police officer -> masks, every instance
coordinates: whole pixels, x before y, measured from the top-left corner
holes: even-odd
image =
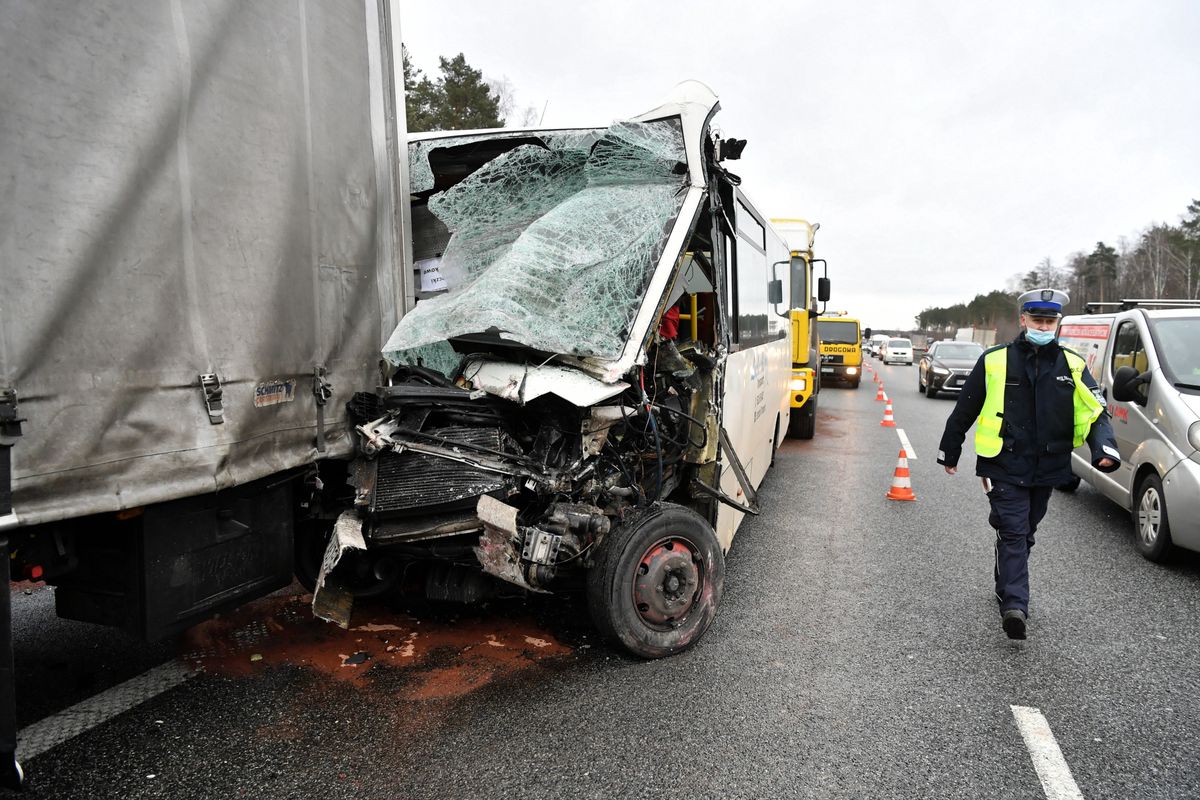
[[[937,460],[950,475],[955,474],[966,432],[975,423],[976,474],[982,478],[991,506],[989,522],[997,530],[994,577],[1003,630],[1010,639],[1026,639],[1029,594],[1028,559],[1037,527],[1046,512],[1052,489],[1072,479],[1070,460],[1074,448],[1088,442],[1093,466],[1106,473],[1119,467],[1119,457],[1103,398],[1082,357],[1058,345],[1055,331],[1064,304],[1070,301],[1066,293],[1051,289],[1038,289],[1024,293],[1018,300],[1023,329],[1013,342],[986,350],[968,377],[943,433]]]

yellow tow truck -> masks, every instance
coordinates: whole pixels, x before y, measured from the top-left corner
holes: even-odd
[[[851,389],[857,389],[861,381],[862,363],[861,329],[859,320],[846,316],[846,311],[836,315],[821,316],[817,320],[817,334],[819,345],[821,380],[833,380],[848,384]]]
[[[813,296],[815,263],[826,265],[825,260],[814,258],[813,242],[820,224],[796,218],[771,218],[771,223],[787,240],[790,250],[790,277],[791,295],[788,315],[792,329],[792,375],[789,388],[792,411],[787,433],[790,438],[810,439],[814,437],[817,401],[820,388],[819,355],[814,321],[818,315],[816,302],[826,303],[830,296],[830,282],[827,276],[818,278],[816,282],[817,294]]]

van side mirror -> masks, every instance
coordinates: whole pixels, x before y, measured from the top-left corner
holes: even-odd
[[[783,283],[781,279],[773,279],[768,284],[768,302],[773,305],[777,305],[783,302]]]
[[[818,280],[818,301],[822,302],[826,302],[830,299],[831,293],[831,283],[829,277],[820,277]]]
[[[1148,372],[1139,374],[1137,370],[1130,366],[1119,367],[1114,375],[1112,390],[1113,399],[1123,402],[1134,402],[1144,405],[1147,399],[1137,392],[1137,388],[1150,381],[1152,373]]]

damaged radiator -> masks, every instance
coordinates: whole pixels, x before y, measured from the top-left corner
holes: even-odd
[[[512,478],[508,476],[476,468],[458,461],[427,454],[408,451],[398,454],[385,450],[378,458],[375,488],[371,509],[374,516],[401,515],[472,507],[479,496],[504,488]],[[430,430],[425,432],[454,442],[513,454],[517,452],[515,442],[499,428],[453,426]]]

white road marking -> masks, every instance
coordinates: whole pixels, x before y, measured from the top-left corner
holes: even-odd
[[[1037,708],[1019,706],[1011,706],[1011,710],[1027,747],[1046,796],[1050,800],[1084,800],[1077,786],[1046,719]]]
[[[176,662],[168,662],[53,715],[25,727],[17,733],[17,758],[30,759],[182,683],[198,674],[194,669]]]
[[[905,432],[902,428],[896,428],[896,432],[900,440],[902,446],[905,451],[907,459],[912,460],[916,460],[917,456]]]

